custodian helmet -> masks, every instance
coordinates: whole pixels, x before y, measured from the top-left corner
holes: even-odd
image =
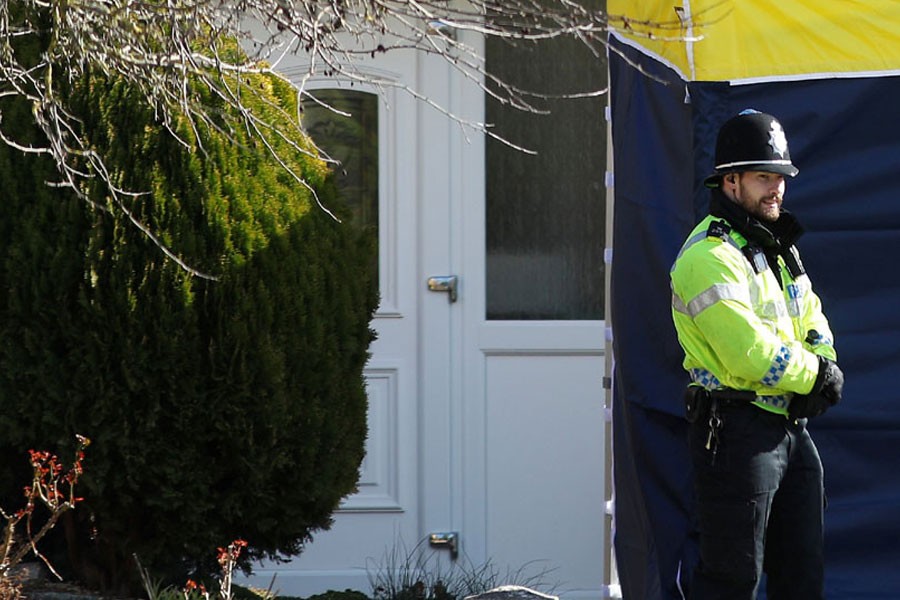
[[[714,172],[703,181],[708,188],[720,187],[722,175],[730,172],[753,171],[771,172],[793,177],[800,171],[792,164],[784,131],[778,120],[771,115],[748,108],[724,123],[719,131],[716,144]]]

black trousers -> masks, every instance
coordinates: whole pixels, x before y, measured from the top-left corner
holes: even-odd
[[[700,546],[700,560],[691,582],[690,600],[755,600],[762,574],[766,573],[768,600],[824,600],[823,520],[824,497],[822,464],[816,447],[806,428],[806,419],[794,421],[749,404],[718,408],[721,423],[716,454],[706,448],[710,430],[708,420],[702,419],[690,426],[690,446],[694,471]]]

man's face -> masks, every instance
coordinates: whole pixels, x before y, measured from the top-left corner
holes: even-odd
[[[725,177],[726,184],[732,191],[733,199],[750,214],[763,221],[773,222],[778,219],[785,189],[785,181],[783,176],[779,174],[759,171],[748,171]]]

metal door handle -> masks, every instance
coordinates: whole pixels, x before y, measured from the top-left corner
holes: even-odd
[[[455,275],[450,275],[448,276],[433,276],[428,278],[427,283],[428,288],[430,291],[441,292],[448,292],[449,294],[448,298],[450,303],[456,302],[458,298],[458,277]]]
[[[451,558],[455,560],[458,556],[459,550],[459,536],[458,532],[437,532],[429,534],[429,545],[434,548],[445,548],[450,550]]]

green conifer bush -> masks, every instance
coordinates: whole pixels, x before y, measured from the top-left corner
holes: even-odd
[[[327,527],[340,500],[355,489],[366,436],[366,399],[363,372],[373,334],[369,325],[377,303],[373,235],[349,222],[338,222],[316,206],[311,192],[299,183],[229,114],[213,127],[192,127],[186,119],[172,124],[173,136],[125,86],[96,75],[74,82],[68,90],[97,152],[103,155],[122,189],[147,193],[121,199],[122,205],[190,266],[217,279],[198,278],[166,257],[155,242],[131,223],[102,184],[89,190],[96,207],[75,197],[71,190],[44,185],[58,178],[49,158],[0,148],[0,459],[11,467],[0,471],[1,499],[20,497],[24,479],[12,469],[32,447],[67,448],[77,432],[93,440],[80,485],[85,499],[61,528],[57,567],[89,585],[115,591],[131,590],[139,580],[134,555],[149,572],[181,584],[186,574],[214,568],[214,549],[240,537],[250,543],[244,560],[296,554],[315,531]],[[309,141],[285,123],[286,139],[273,135],[269,141],[294,158],[288,166],[308,182],[322,203],[340,214],[340,203],[325,164],[307,154]],[[253,110],[294,114],[294,92],[282,81],[252,76],[242,82],[260,95]],[[1,100],[3,123],[21,123],[20,141],[38,137],[22,102]]]

